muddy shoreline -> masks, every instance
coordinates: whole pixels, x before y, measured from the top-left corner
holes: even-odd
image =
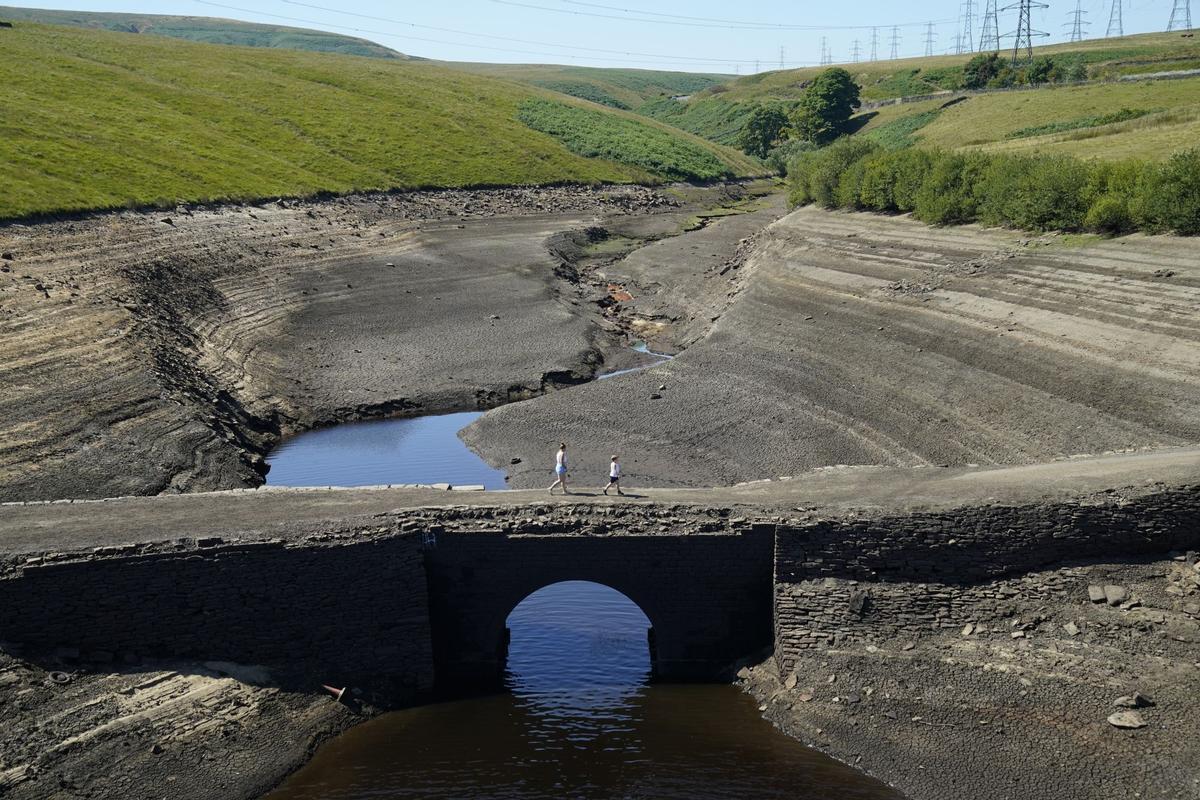
[[[587,380],[620,349],[619,331],[604,325],[554,243],[568,233],[615,222],[642,240],[677,235],[706,210],[743,203],[773,188],[767,182],[704,187],[573,187],[364,195],[319,202],[292,201],[161,213],[126,213],[0,228],[0,333],[6,355],[0,403],[7,421],[0,450],[0,500],[97,497],[257,486],[262,482],[263,456],[280,437],[309,428],[355,419],[489,408]]]

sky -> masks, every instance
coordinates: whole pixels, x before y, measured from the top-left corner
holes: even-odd
[[[872,0],[815,3],[796,0],[744,0],[738,3],[713,0],[354,0],[78,0],[63,2],[45,1],[21,5],[85,11],[115,11],[221,17],[326,30],[366,38],[405,53],[439,60],[566,64],[740,74],[820,64],[824,45],[832,63],[850,62],[871,60],[872,49],[880,60],[891,56],[893,25],[898,36],[897,51],[900,57],[925,55],[928,24],[933,22],[933,53],[956,52],[965,0],[900,3]],[[1048,0],[1049,8],[1033,10],[1033,28],[1051,35],[1035,40],[1034,44],[1067,41],[1077,1],[1081,7],[1088,38],[1105,35],[1113,0]],[[1125,34],[1165,30],[1175,0],[1122,0]],[[986,0],[976,0],[972,40],[978,45]],[[1016,27],[1016,11],[999,12],[1000,33],[1009,35]],[[1200,7],[1194,10],[1193,22],[1200,22]],[[998,0],[1001,9],[1012,0]],[[1012,38],[1001,41],[1011,48]]]

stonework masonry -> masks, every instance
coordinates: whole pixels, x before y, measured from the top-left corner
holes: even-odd
[[[938,513],[916,513],[857,519],[830,520],[778,527],[775,564],[775,658],[782,675],[792,672],[798,654],[813,648],[903,637],[915,638],[962,625],[965,620],[998,620],[1007,617],[1006,601],[1020,594],[1088,597],[1087,586],[1074,576],[1072,566],[1111,561],[1130,561],[1175,551],[1200,550],[1200,485],[1134,496],[1104,495],[1084,501],[1011,507],[973,507]],[[1026,576],[1044,570],[1039,580],[1031,583]]]
[[[1200,550],[1200,487],[1189,482],[1035,502],[885,511],[795,509],[788,515],[739,516],[730,506],[630,505],[616,509],[582,505],[466,506],[403,509],[305,527],[296,524],[272,540],[251,526],[215,536],[179,540],[178,528],[142,543],[17,556],[0,561],[0,646],[98,664],[160,658],[207,659],[266,665],[282,681],[351,683],[411,700],[440,688],[456,691],[493,688],[503,670],[506,616],[525,595],[564,579],[597,581],[624,593],[644,610],[653,625],[654,665],[662,679],[715,679],[772,650],[785,675],[801,653],[840,643],[925,635],[972,621],[1005,619],[1008,598],[1088,596],[1078,566],[1147,558],[1173,551]]]
[[[280,681],[322,679],[332,684],[386,678],[389,692],[413,698],[433,688],[427,589],[419,535],[402,534],[354,544],[294,547],[277,542],[202,545],[181,551],[131,555],[104,553],[86,559],[26,566],[15,576],[0,580],[0,639],[23,644],[25,648],[94,663],[138,663],[144,658],[184,658],[267,665]]]

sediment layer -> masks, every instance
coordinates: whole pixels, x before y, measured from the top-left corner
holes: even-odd
[[[903,218],[802,209],[757,234],[747,255],[727,263],[711,258],[698,237],[720,231],[721,221],[693,236],[654,243],[605,269],[634,296],[621,310],[658,350],[682,351],[676,359],[651,369],[490,412],[465,432],[467,440],[496,465],[521,458],[511,477],[516,487],[547,483],[545,439],[566,439],[576,452],[575,473],[585,484],[602,480],[609,453],[622,453],[628,483],[649,486],[719,485],[783,475],[831,464],[951,464],[1028,463],[1078,454],[1197,442],[1200,435],[1200,263],[1188,238],[1132,236],[1114,240],[1029,235],[973,227],[937,229]]]
[[[263,454],[282,434],[342,419],[487,407],[590,378],[611,346],[590,307],[580,307],[573,284],[557,273],[563,261],[546,244],[556,234],[624,216],[664,216],[663,228],[678,233],[691,209],[743,194],[737,186],[708,189],[562,188],[368,195],[321,202],[286,202],[157,213],[117,213],[77,220],[0,226],[0,500],[97,497],[253,486],[262,482]]]

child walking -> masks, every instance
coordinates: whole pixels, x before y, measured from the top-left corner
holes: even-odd
[[[617,454],[613,455],[610,462],[609,479],[608,485],[604,488],[603,493],[608,496],[608,490],[616,486],[616,491],[617,495],[623,496],[619,483],[621,472],[621,468]]]

